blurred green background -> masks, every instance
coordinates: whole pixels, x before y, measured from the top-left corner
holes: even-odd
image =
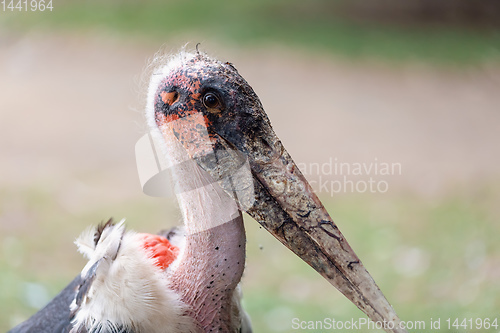
[[[478,63],[498,59],[499,41],[499,6],[496,0],[484,0],[479,3],[469,0],[415,0],[402,2],[397,0],[357,1],[336,1],[318,0],[306,1],[264,0],[231,2],[222,0],[206,1],[58,1],[53,4],[54,9],[50,12],[20,12],[16,9],[2,13],[2,21],[6,28],[12,27],[17,30],[74,31],[92,31],[98,34],[104,31],[116,33],[122,36],[160,40],[189,36],[220,40],[239,46],[264,46],[277,43],[295,47],[327,51],[347,57],[376,57],[393,61],[410,60],[422,60],[448,64]]]
[[[307,1],[52,1],[53,11],[0,11],[0,151],[2,158],[0,165],[0,332],[28,318],[63,288],[85,264],[72,242],[86,227],[106,219],[126,217],[130,228],[150,233],[180,223],[173,198],[151,199],[141,192],[135,168],[134,143],[146,131],[142,114],[145,81],[141,74],[158,48],[175,52],[187,43],[190,50],[200,41],[202,51],[233,63],[258,93],[280,138],[311,180],[334,219],[403,320],[424,321],[428,332],[430,320],[441,319],[441,331],[446,331],[446,318],[498,318],[500,305],[500,247],[497,242],[500,226],[500,156],[497,145],[500,140],[500,6],[498,1],[449,0]],[[323,279],[248,218],[247,268],[243,280],[244,303],[256,332],[292,332],[292,318],[311,321],[333,318],[346,321],[364,315]],[[401,163],[401,175],[345,175],[353,182],[374,180],[388,183],[388,192],[329,191],[319,183],[342,180],[344,175],[314,172],[307,166],[331,164],[331,160],[349,163]],[[459,332],[499,331],[460,327]]]

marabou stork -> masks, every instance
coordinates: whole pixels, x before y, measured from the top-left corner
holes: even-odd
[[[27,321],[13,329],[12,333],[31,332],[251,332],[246,315],[239,305],[239,282],[243,273],[245,258],[245,233],[241,212],[245,211],[281,242],[317,271],[374,321],[390,323],[383,328],[388,332],[407,332],[399,326],[400,320],[340,231],[274,132],[259,99],[250,86],[231,64],[212,59],[198,51],[194,53],[182,52],[173,58],[157,57],[148,91],[146,118],[153,135],[161,144],[161,151],[169,161],[176,194],[183,217],[184,231],[169,234],[167,238],[125,231],[123,224],[108,223],[82,235],[77,241],[80,250],[90,260],[81,273],[50,303]]]

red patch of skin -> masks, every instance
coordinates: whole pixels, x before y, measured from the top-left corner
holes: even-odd
[[[179,248],[171,244],[167,239],[163,237],[158,235],[146,234],[141,234],[143,237],[143,247],[146,251],[155,261],[156,266],[163,270],[165,270],[177,257],[179,253]]]
[[[191,92],[189,100],[183,109],[174,114],[165,115],[162,113],[156,113],[156,123],[164,136],[175,134],[176,138],[185,148],[191,158],[207,155],[213,152],[213,145],[217,140],[214,134],[210,129],[212,124],[208,117],[194,107],[201,97],[199,92],[201,85],[197,74],[193,73],[188,74],[184,73],[176,73],[164,81],[159,87],[176,86]],[[171,105],[178,101],[178,97],[175,92],[169,92],[161,91],[159,98],[166,104]]]
[[[159,128],[163,135],[166,136],[174,134],[179,142],[184,146],[191,158],[195,158],[200,156],[204,156],[213,152],[213,145],[216,141],[216,138],[209,136],[208,131],[209,121],[207,117],[200,112],[196,111],[189,111],[188,116],[180,117],[177,115],[170,115],[166,116],[162,114],[156,114],[156,120]]]

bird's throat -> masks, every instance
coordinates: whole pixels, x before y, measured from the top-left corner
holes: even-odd
[[[238,312],[233,301],[234,293],[243,273],[245,262],[245,232],[241,213],[237,205],[212,178],[191,159],[183,147],[171,133],[169,126],[159,126],[166,143],[166,153],[171,166],[172,174],[176,195],[183,218],[186,231],[185,245],[171,271],[173,282],[172,286],[181,296],[182,300],[192,308],[190,313],[206,332],[213,331],[228,332],[237,325],[231,322],[238,319],[232,317]]]
[[[173,286],[182,296],[182,300],[191,307],[191,314],[206,332],[228,332],[238,324],[231,322],[237,320],[234,315],[238,310],[234,301],[235,291],[243,273],[245,261],[245,234],[241,216],[233,220],[210,229],[186,236],[186,244],[178,265],[172,275]]]

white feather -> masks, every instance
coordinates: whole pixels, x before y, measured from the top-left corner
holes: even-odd
[[[123,221],[119,224],[105,229],[94,251],[90,251],[93,240],[93,233],[86,231],[77,240],[79,250],[91,258],[82,272],[82,278],[86,274],[89,267],[98,260],[102,260],[96,272],[96,276],[73,321],[75,328],[83,326],[90,332],[112,331],[113,326],[132,329],[135,333],[148,332],[152,333],[167,332],[198,332],[193,319],[186,315],[186,305],[180,300],[178,295],[170,288],[165,272],[156,266],[154,260],[148,256],[143,247],[143,236],[131,231],[125,231]],[[76,309],[76,304],[72,303],[72,310]]]

